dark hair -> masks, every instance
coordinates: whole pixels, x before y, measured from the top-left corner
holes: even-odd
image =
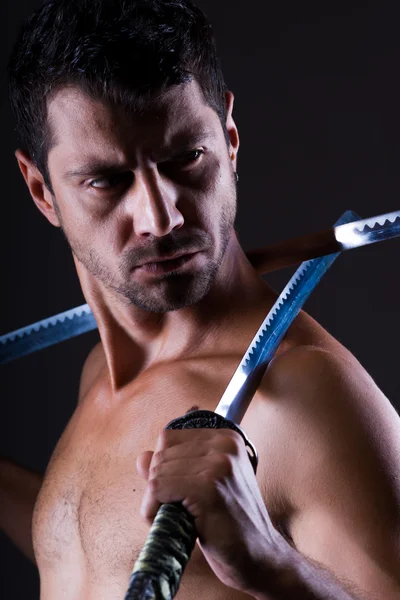
[[[77,85],[90,96],[137,111],[142,109],[154,94],[195,79],[201,88],[206,103],[217,112],[225,131],[226,110],[225,99],[226,87],[211,26],[204,14],[188,0],[47,0],[24,24],[9,61],[9,84],[11,104],[16,118],[18,134],[22,144],[43,176],[48,189],[52,190],[46,158],[52,145],[51,133],[47,117],[47,104],[56,91],[66,85]]]

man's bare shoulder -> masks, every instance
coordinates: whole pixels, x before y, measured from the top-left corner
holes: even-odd
[[[104,368],[105,364],[105,356],[102,342],[98,342],[90,352],[84,363],[81,375],[78,400],[78,403],[81,403],[83,399],[91,388]]]
[[[332,447],[338,453],[341,444],[347,445],[356,440],[362,447],[362,440],[371,444],[382,440],[400,455],[400,418],[389,401],[371,377],[353,355],[338,344],[337,350],[311,346],[300,346],[290,349],[276,357],[271,363],[264,378],[262,387],[269,406],[279,407],[278,418],[284,420],[286,429],[293,426],[293,432],[297,431],[297,440],[301,441],[298,436],[303,432],[305,445],[310,440],[320,448],[324,447],[328,453]]]
[[[291,348],[277,356],[271,363],[264,378],[264,385],[269,397],[276,395],[290,403],[294,399],[294,406],[301,410],[306,408],[308,412],[312,408],[326,416],[331,410],[335,413],[352,408],[360,418],[362,414],[372,415],[370,411],[378,411],[380,415],[389,414],[391,419],[398,416],[388,400],[371,377],[355,357],[341,345],[328,347],[304,345]]]
[[[268,459],[260,463],[262,480],[269,482],[272,478],[282,500],[288,508],[288,530],[299,552],[317,561],[341,578],[352,581],[362,589],[374,591],[379,589],[392,590],[395,580],[398,584],[400,529],[400,419],[392,405],[358,361],[343,347],[334,352],[316,347],[299,346],[279,355],[271,363],[264,379],[261,400],[268,438],[264,448],[258,448]]]

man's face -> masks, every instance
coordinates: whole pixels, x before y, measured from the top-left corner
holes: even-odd
[[[54,192],[56,212],[74,255],[87,271],[108,289],[129,303],[149,311],[164,312],[189,306],[201,300],[209,291],[216,277],[232,234],[236,208],[236,187],[232,162],[221,124],[217,115],[204,101],[196,82],[169,91],[141,116],[90,99],[77,88],[62,88],[49,104],[49,121],[56,143],[49,152],[48,165]]]

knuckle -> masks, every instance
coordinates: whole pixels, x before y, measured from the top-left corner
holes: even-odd
[[[217,456],[217,463],[219,475],[223,477],[233,475],[234,463],[233,457],[229,454],[224,453]]]
[[[153,468],[154,467],[158,466],[161,464],[165,461],[165,450],[158,450],[153,456],[151,464]]]
[[[156,464],[152,464],[149,471],[149,476],[153,479],[159,475],[161,470],[161,465],[158,463],[154,463]]]
[[[233,430],[226,430],[227,432],[225,439],[225,446],[226,450],[229,454],[238,455],[241,451],[243,444],[243,440],[240,434]]]
[[[158,454],[159,452],[168,448],[170,444],[170,434],[171,432],[167,430],[164,430],[160,433],[159,438],[159,442],[158,447],[159,445],[159,451],[156,453]]]
[[[159,491],[160,491],[160,481],[156,476],[148,481],[148,488],[149,492],[152,496],[156,496]]]
[[[233,475],[234,467],[234,457],[224,452],[220,452],[215,454],[210,457],[208,462],[208,466],[203,472],[203,476],[207,485],[212,485],[214,482],[222,480]]]

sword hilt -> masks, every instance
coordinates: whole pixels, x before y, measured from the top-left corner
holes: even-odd
[[[193,517],[180,502],[172,504],[163,504],[160,508],[153,523],[142,551],[134,566],[125,600],[170,600],[175,597],[185,568],[189,560],[195,544],[197,536]],[[225,429],[230,429],[239,433],[244,441],[249,458],[255,472],[258,464],[258,455],[256,449],[242,429],[236,424],[211,411],[202,410],[189,413],[170,422],[165,429],[196,429],[200,428]]]
[[[205,410],[201,410],[191,412],[170,422],[164,429],[204,429],[230,429],[235,431],[240,434],[245,444],[254,472],[256,472],[258,464],[258,455],[257,450],[241,427],[232,421],[225,418],[214,412]]]

